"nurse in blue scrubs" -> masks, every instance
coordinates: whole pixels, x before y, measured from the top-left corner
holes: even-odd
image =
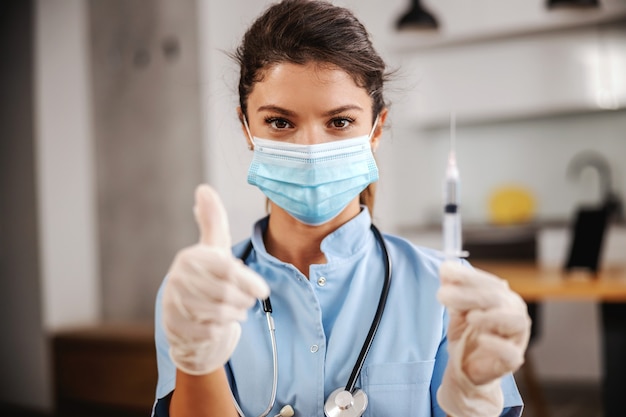
[[[524,302],[499,278],[456,261],[446,261],[441,252],[416,246],[401,238],[385,234],[378,236],[371,224],[378,170],[373,155],[380,143],[388,111],[383,98],[386,65],[373,48],[367,32],[350,11],[323,1],[286,0],[271,6],[251,25],[235,55],[240,65],[240,106],[237,110],[252,158],[247,180],[268,197],[269,215],[253,225],[250,238],[232,246],[225,210],[217,193],[206,184],[197,188],[194,212],[200,231],[200,242],[178,252],[159,292],[156,305],[156,341],[159,375],[153,416],[213,416],[323,416],[329,396],[344,416],[358,415],[359,398],[335,398],[332,393],[353,378],[355,388],[368,397],[363,416],[520,416],[523,404],[511,374],[522,365],[531,325]],[[362,367],[356,375],[352,373],[376,312],[387,275],[387,260],[391,261],[390,283],[380,322]],[[278,379],[273,396],[273,350],[262,300],[270,296],[276,337]]]

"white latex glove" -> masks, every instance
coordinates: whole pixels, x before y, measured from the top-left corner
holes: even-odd
[[[245,320],[248,310],[258,298],[267,298],[270,289],[262,278],[231,254],[231,240],[226,212],[217,193],[207,185],[201,185],[196,189],[194,213],[200,230],[200,242],[178,252],[170,268],[163,295],[163,324],[170,346],[170,355],[177,368],[189,374],[196,375],[208,374],[226,363],[237,345],[241,331],[239,322]]]
[[[448,347],[449,359],[437,397],[440,406],[451,417],[486,417],[499,416],[503,408],[503,396],[500,384],[501,377],[516,370],[523,364],[525,351],[528,344],[531,323],[525,303],[520,296],[510,289],[507,282],[489,273],[462,265],[456,261],[446,261],[441,265],[440,276],[442,284],[437,295],[438,300],[448,308],[450,317],[448,333]]]

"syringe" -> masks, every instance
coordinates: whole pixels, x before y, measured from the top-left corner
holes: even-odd
[[[452,112],[450,121],[451,125],[451,146],[448,158],[445,179],[444,197],[443,232],[443,248],[446,259],[452,259],[466,257],[468,256],[468,252],[462,250],[462,240],[461,219],[459,207],[459,189],[460,181],[458,168],[456,163],[455,146],[456,125],[455,114]]]

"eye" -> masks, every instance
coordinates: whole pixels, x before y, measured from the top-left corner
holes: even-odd
[[[345,129],[349,127],[354,120],[350,118],[344,117],[339,117],[331,120],[331,126],[338,129]]]
[[[270,118],[266,118],[265,121],[271,128],[279,130],[286,129],[292,126],[288,120],[282,118],[272,117]]]

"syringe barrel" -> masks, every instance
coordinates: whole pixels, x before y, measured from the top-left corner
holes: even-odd
[[[447,207],[449,205],[456,205],[458,202],[459,184],[458,180],[452,179],[448,179],[445,181],[444,192],[444,199],[446,206],[446,211],[448,210]]]
[[[448,211],[449,205],[447,205],[443,220],[443,247],[446,256],[455,257],[459,257],[463,255],[462,244],[462,237],[460,213],[455,210],[454,212]]]

